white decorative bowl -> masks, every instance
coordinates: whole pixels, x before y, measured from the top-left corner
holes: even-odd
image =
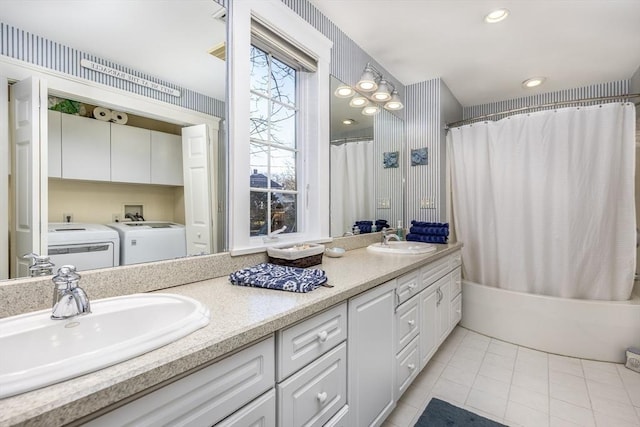
[[[346,253],[345,249],[338,247],[334,247],[336,248],[327,248],[325,251],[325,255],[329,257],[337,258],[341,257]]]

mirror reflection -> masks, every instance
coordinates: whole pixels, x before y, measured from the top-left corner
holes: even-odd
[[[350,107],[350,98],[340,98],[335,95],[336,88],[345,84],[335,77],[331,77],[331,235],[335,237],[357,232],[370,232],[386,225],[394,227],[403,217],[403,158],[404,122],[393,114],[381,108],[378,114],[371,116],[361,114],[361,108]]]
[[[104,1],[83,2],[56,0],[26,2],[4,0],[1,23],[55,43],[47,53],[57,65],[70,60],[64,46],[86,53],[81,67],[89,68],[94,63],[110,66],[101,73],[126,70],[126,74],[150,76],[144,81],[129,81],[126,89],[116,89],[58,72],[48,80],[46,69],[43,79],[47,81],[48,112],[39,126],[47,129],[47,157],[37,159],[47,170],[46,194],[42,195],[41,234],[25,240],[20,233],[21,208],[37,196],[33,182],[17,161],[10,165],[9,184],[13,196],[4,216],[9,217],[8,238],[0,240],[3,255],[9,258],[8,266],[0,270],[0,279],[26,276],[31,261],[21,257],[27,252],[48,253],[56,265],[75,264],[82,270],[146,262],[222,251],[226,241],[224,224],[225,200],[224,139],[221,130],[221,118],[194,108],[175,107],[168,101],[176,97],[198,98],[188,104],[214,103],[222,114],[226,90],[224,51],[226,33],[223,8],[213,0],[173,1],[150,4],[146,2]],[[10,102],[14,101],[21,82],[38,71],[18,61],[0,61],[0,74],[10,86]],[[9,152],[16,152],[16,137],[9,118]],[[152,85],[142,94],[132,93],[136,85]],[[169,84],[185,89],[172,94]],[[109,78],[124,78],[120,73]]]

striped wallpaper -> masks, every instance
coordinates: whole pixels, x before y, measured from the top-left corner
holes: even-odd
[[[404,220],[403,203],[404,195],[402,182],[404,165],[402,161],[405,142],[404,133],[404,122],[389,112],[384,110],[374,118],[374,168],[375,210],[376,218],[370,219],[386,219],[391,226],[395,226],[398,220]],[[383,153],[399,151],[400,157],[400,168],[383,168]],[[388,200],[388,208],[382,204]]]
[[[545,104],[549,103],[569,101],[579,99],[597,97],[624,95],[629,93],[629,80],[621,80],[612,82],[592,85],[559,91],[545,93],[514,99],[485,104],[467,107],[463,107],[463,119],[469,119],[476,117],[528,106]],[[491,118],[491,120],[498,120],[507,116],[507,114],[502,114]],[[542,110],[540,109],[532,109],[530,112]],[[555,107],[549,107],[546,109],[552,109]]]
[[[69,75],[112,87],[178,106],[223,118],[225,114],[225,106],[224,102],[179,86],[139,72],[135,70],[100,58],[30,33],[0,22],[0,55],[23,61]],[[181,97],[173,96],[120,79],[80,67],[80,59],[86,59],[180,91]]]

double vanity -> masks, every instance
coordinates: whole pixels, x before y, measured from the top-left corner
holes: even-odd
[[[423,254],[380,253],[362,248],[349,250],[340,258],[324,258],[322,265],[332,287],[321,287],[307,294],[234,286],[229,283],[227,275],[172,287],[158,287],[149,295],[166,294],[198,301],[210,317],[208,325],[157,349],[84,375],[0,400],[0,426],[21,425],[147,425],[170,424],[239,426],[261,421],[261,425],[294,426],[310,425],[347,426],[380,425],[393,409],[400,397],[460,319],[461,307],[460,244],[436,245],[437,250]],[[146,316],[162,321],[163,314],[150,308]],[[180,263],[173,261],[155,265],[179,268]],[[62,322],[85,322],[93,314]],[[184,261],[191,263],[205,262],[206,257]],[[127,325],[120,325],[125,340]],[[105,357],[98,349],[96,356]]]

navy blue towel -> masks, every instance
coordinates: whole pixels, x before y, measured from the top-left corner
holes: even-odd
[[[445,236],[449,236],[449,227],[434,227],[436,226],[431,227],[423,226],[412,226],[410,229],[410,233],[425,235]]]
[[[406,237],[406,241],[414,241],[428,243],[447,243],[448,238],[447,236],[425,235],[417,234],[413,233],[409,233]]]
[[[369,226],[373,225],[373,221],[368,221],[363,220],[359,221],[356,221],[355,224],[359,226],[362,225],[369,225]]]
[[[425,222],[413,220],[412,219],[411,223],[413,226],[424,227],[449,227],[449,224],[447,223],[426,222]]]

